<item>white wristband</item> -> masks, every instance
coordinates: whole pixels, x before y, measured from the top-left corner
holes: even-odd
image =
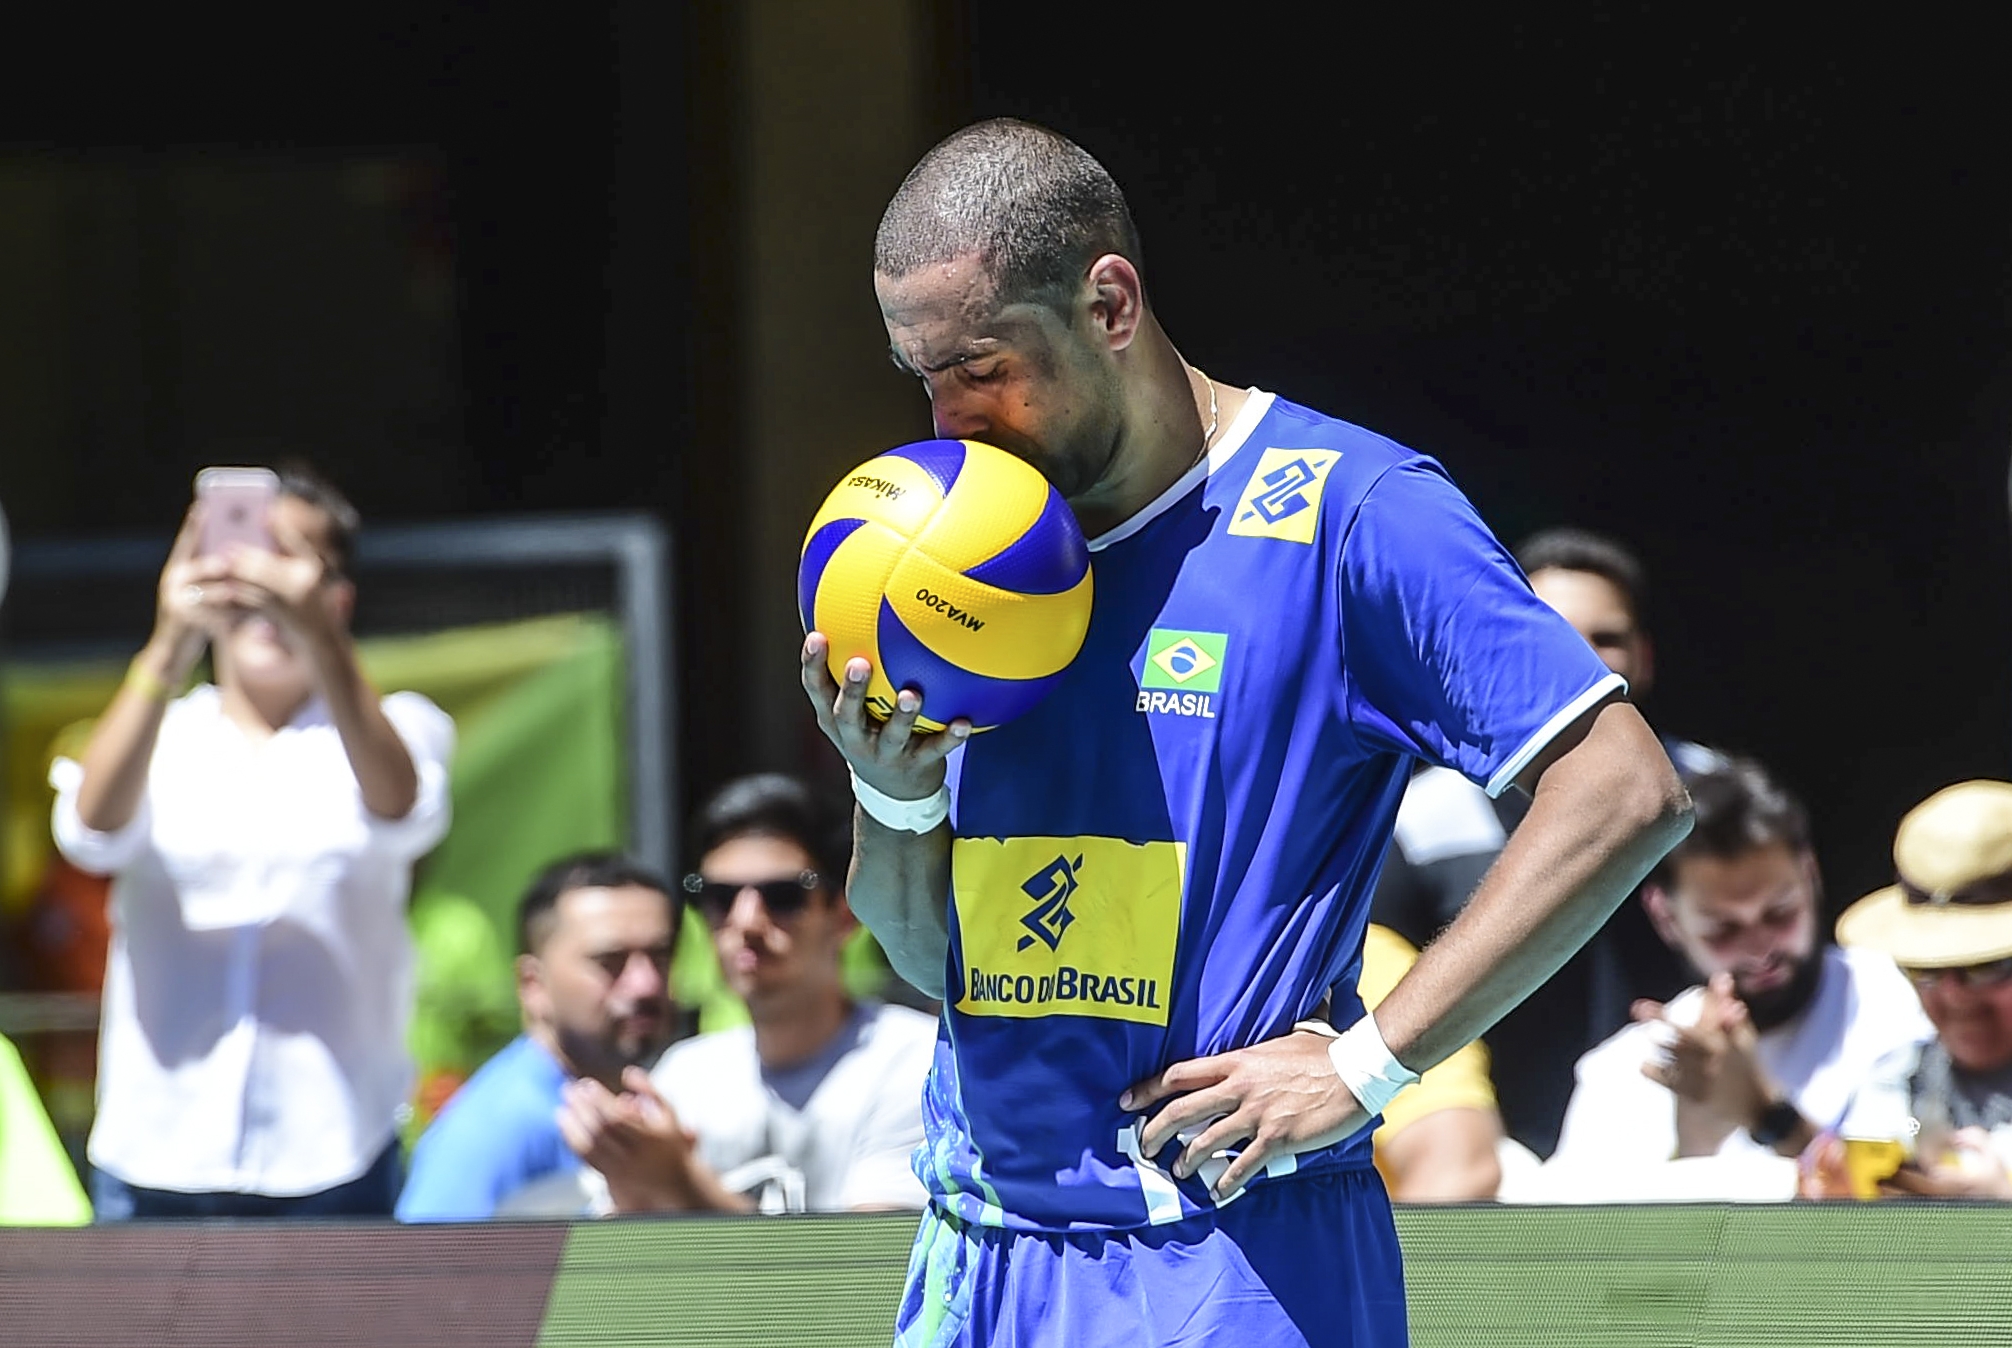
[[[889,796],[864,782],[853,772],[851,776],[852,789],[856,799],[867,815],[891,830],[927,834],[948,819],[951,795],[946,784],[926,798],[905,800]]]
[[[1382,1037],[1372,1015],[1366,1013],[1328,1044],[1328,1055],[1342,1081],[1368,1114],[1378,1115],[1403,1088],[1418,1081],[1419,1074],[1406,1067],[1394,1057]]]

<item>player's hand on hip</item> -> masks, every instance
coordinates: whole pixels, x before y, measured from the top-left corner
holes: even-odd
[[[897,693],[894,708],[884,722],[869,714],[865,698],[872,665],[861,656],[846,663],[843,683],[833,678],[828,665],[828,638],[814,631],[807,636],[801,652],[802,681],[822,729],[861,780],[894,799],[921,799],[931,795],[944,783],[944,759],[970,735],[970,722],[956,719],[942,732],[917,731],[916,724],[923,700],[912,688]]]
[[[1121,1109],[1145,1112],[1164,1101],[1141,1133],[1141,1153],[1151,1157],[1184,1130],[1203,1125],[1173,1165],[1176,1176],[1193,1176],[1209,1155],[1243,1144],[1215,1184],[1218,1200],[1236,1192],[1273,1159],[1331,1145],[1361,1129],[1370,1119],[1336,1074],[1324,1036],[1298,1031],[1242,1049],[1176,1064],[1133,1086],[1120,1097]]]

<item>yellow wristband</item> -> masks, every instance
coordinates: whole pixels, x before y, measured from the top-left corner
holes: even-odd
[[[129,665],[124,684],[150,700],[165,703],[170,700],[173,690],[151,670],[146,669],[137,659]]]

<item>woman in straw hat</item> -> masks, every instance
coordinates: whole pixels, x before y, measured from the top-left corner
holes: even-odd
[[[2012,782],[1968,781],[1942,790],[1915,807],[1902,821],[1893,846],[1898,882],[1857,901],[1839,920],[1839,942],[1884,951],[1912,978],[1936,1037],[1885,1072],[1884,1092],[1906,1091],[1905,1131],[1914,1132],[1912,1159],[1878,1184],[1879,1193],[2012,1199],[2012,963]],[[1846,1149],[1842,1140],[1825,1137],[1811,1148],[1805,1193],[1838,1193]],[[1882,1095],[1882,1082],[1874,1081],[1863,1094]]]

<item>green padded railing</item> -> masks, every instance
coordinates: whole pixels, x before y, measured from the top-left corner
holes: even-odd
[[[1418,1348],[1899,1348],[2012,1344],[2012,1206],[1889,1203],[1858,1205],[1409,1208],[1397,1214],[1406,1260],[1413,1344]],[[540,1344],[554,1348],[617,1344],[885,1346],[915,1221],[906,1216],[742,1221],[631,1222],[574,1228],[547,1309]]]

